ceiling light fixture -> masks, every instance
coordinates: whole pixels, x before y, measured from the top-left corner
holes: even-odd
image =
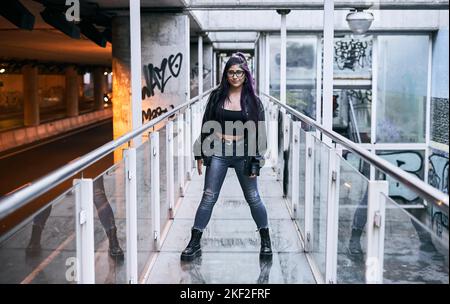
[[[358,34],[360,35],[365,33],[370,27],[374,18],[372,13],[366,12],[365,12],[361,9],[354,9],[347,15],[346,20],[348,22],[349,26],[353,33]]]

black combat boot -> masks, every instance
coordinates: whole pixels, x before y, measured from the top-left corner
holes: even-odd
[[[360,242],[360,239],[362,234],[362,230],[358,229],[352,229],[351,233],[351,237],[349,241],[349,247],[348,245],[349,253],[352,255],[362,255],[363,253]]]
[[[198,230],[199,229],[192,228],[191,233],[191,238],[189,243],[181,255],[181,260],[186,261],[191,261],[195,258],[201,256],[201,249],[200,242],[202,235],[202,231]]]
[[[105,232],[107,233],[109,244],[109,255],[113,258],[119,260],[124,260],[124,253],[119,244],[117,236],[117,228],[115,227]]]
[[[261,245],[260,254],[260,258],[270,258],[272,257],[271,242],[269,232],[269,228],[261,228],[259,230],[261,238]]]

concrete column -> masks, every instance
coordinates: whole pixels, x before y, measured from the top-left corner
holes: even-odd
[[[204,42],[203,49],[203,65],[205,69],[204,72],[204,82],[203,91],[206,91],[210,89],[213,85],[213,56],[214,58],[213,52],[213,48],[212,44],[205,44]]]
[[[145,123],[184,102],[189,98],[189,16],[183,14],[155,13],[142,13],[141,18],[141,92],[139,110],[142,114],[141,119]],[[130,20],[128,16],[119,16],[114,18],[112,23],[113,29],[112,33],[113,47],[112,51],[113,83],[113,131],[115,139],[132,130],[132,115],[134,104],[131,100],[131,68],[130,45]]]
[[[104,107],[104,102],[103,97],[107,90],[106,89],[106,84],[104,72],[104,68],[98,67],[94,69],[93,74],[94,96],[94,104],[95,110],[102,110]]]
[[[24,107],[24,126],[35,126],[39,125],[40,121],[39,105],[38,84],[38,67],[30,65],[26,65],[22,68],[23,78]]]
[[[286,103],[286,60],[287,52],[286,54],[287,42],[287,36],[286,19],[286,15],[291,11],[289,10],[277,10],[277,11],[281,16],[281,28],[280,33],[281,37],[280,56],[280,100],[282,103]]]
[[[65,96],[66,100],[66,113],[68,117],[73,117],[78,116],[79,112],[79,79],[77,71],[74,65],[67,67],[65,72],[66,82],[66,86],[65,88],[66,92]]]
[[[199,34],[198,39],[198,96],[201,96],[203,93],[203,38],[202,34]],[[203,98],[200,98],[200,102],[201,100]]]

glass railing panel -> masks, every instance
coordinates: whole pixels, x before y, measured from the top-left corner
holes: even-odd
[[[137,244],[138,252],[137,256],[138,260],[138,277],[140,277],[144,274],[147,265],[152,254],[155,250],[155,247],[153,231],[153,226],[151,200],[151,193],[152,189],[151,180],[151,161],[150,140],[143,142],[136,150],[137,166],[137,236],[138,242]]]
[[[0,283],[27,284],[65,284],[76,283],[75,271],[76,265],[75,199],[75,194],[72,187],[54,200],[50,206],[36,214],[33,218],[26,220],[23,225],[19,225],[16,229],[8,238],[1,241],[0,246]]]
[[[179,157],[180,149],[178,141],[178,119],[173,120],[173,150],[174,152],[172,158],[173,156],[173,166],[174,170],[173,174],[174,178],[174,198],[175,204],[180,196],[180,188],[179,167]]]
[[[316,138],[314,138],[314,151],[315,155],[314,166],[314,190],[313,213],[313,243],[312,254],[317,265],[323,276],[325,276],[326,246],[327,216],[328,195],[329,163],[329,157],[330,151],[329,147]]]
[[[165,127],[159,130],[159,164],[160,180],[159,178],[160,187],[159,192],[160,190],[160,230],[162,234],[163,230],[170,218],[169,202],[167,198],[167,178],[166,155],[166,129]]]
[[[283,154],[284,161],[283,172],[283,192],[288,201],[292,203],[292,198],[293,166],[293,152],[292,143],[293,133],[292,135],[293,127],[293,122],[289,115],[286,115],[286,121],[288,133],[286,134],[286,138],[282,140],[288,140],[288,146],[287,150]],[[288,203],[288,209],[292,209],[292,205]],[[289,211],[293,214],[293,210]]]
[[[126,283],[126,262],[124,256],[126,248],[126,200],[125,167],[124,160],[122,159],[113,166],[103,173],[96,177],[93,182],[94,222],[95,264],[95,280],[97,284],[105,284]]]
[[[403,208],[406,206],[398,203],[391,198],[383,195],[386,203],[384,254],[383,268],[384,266],[383,282],[388,284],[397,283],[418,283],[449,284],[449,250],[448,235],[445,237],[440,236],[427,226],[423,224],[427,219],[432,221],[432,218],[425,208],[419,212],[416,209],[414,217],[410,212],[411,210]]]
[[[337,280],[340,283],[355,283],[360,284],[365,283],[365,268],[366,236],[365,230],[367,219],[367,208],[368,188],[369,182],[367,178],[355,169],[353,165],[345,160],[344,158],[340,158],[339,207],[338,234]]]
[[[304,235],[305,219],[305,177],[306,179],[305,172],[306,150],[306,132],[302,129],[300,129],[299,148],[298,163],[299,161],[299,171],[298,175],[299,175],[298,181],[299,185],[298,186],[299,194],[298,203],[298,207],[296,215],[296,220],[300,229],[301,229],[303,235]]]

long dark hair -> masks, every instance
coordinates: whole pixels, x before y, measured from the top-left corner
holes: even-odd
[[[243,69],[245,75],[245,79],[241,93],[241,97],[240,102],[243,115],[245,121],[252,120],[257,124],[258,120],[258,100],[255,93],[254,80],[247,63],[244,54],[237,52],[232,55],[227,62],[223,71],[222,78],[219,87],[215,90],[218,95],[217,103],[215,108],[217,120],[222,122],[223,120],[224,103],[228,96],[230,88],[228,80],[227,73],[231,66],[236,65]]]

